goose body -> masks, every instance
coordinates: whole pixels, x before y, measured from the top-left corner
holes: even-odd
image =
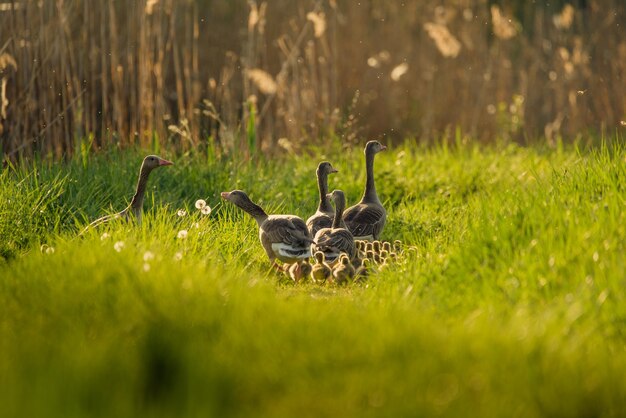
[[[342,254],[337,264],[333,270],[333,275],[335,283],[341,285],[347,283],[354,278],[355,274],[355,270],[346,254]]]
[[[377,141],[369,141],[366,145],[365,149],[366,171],[367,175],[365,189],[360,202],[346,210],[343,215],[343,219],[347,228],[352,234],[356,240],[365,240],[370,241],[378,239],[384,227],[386,219],[386,212],[380,201],[376,191],[373,172],[374,166],[374,158],[377,153],[386,150],[386,147]]]
[[[326,261],[331,264],[338,260],[341,253],[346,253],[351,260],[355,256],[356,250],[354,238],[351,232],[346,228],[341,226],[342,215],[345,205],[345,196],[341,190],[335,190],[327,196],[332,197],[335,204],[335,214],[333,223],[330,228],[322,228],[316,234],[314,239],[313,250],[315,252],[319,251],[323,253]]]
[[[327,196],[328,190],[328,175],[339,171],[332,167],[330,162],[325,161],[320,163],[319,164],[316,173],[318,185],[319,197],[319,203],[316,212],[310,217],[306,221],[307,226],[312,237],[321,229],[331,227],[334,219],[334,210]]]
[[[134,219],[139,225],[141,224],[143,203],[149,175],[155,168],[174,164],[171,162],[155,155],[149,155],[144,158],[141,166],[138,181],[135,192],[129,206],[120,212],[113,214],[104,216],[90,223],[80,234],[81,235],[89,229],[118,218],[127,221]]]
[[[327,281],[332,275],[332,271],[330,267],[325,263],[325,258],[324,253],[317,251],[319,252],[314,253],[314,257],[316,261],[312,267],[311,274],[312,279],[317,283],[323,283]]]
[[[285,263],[295,263],[311,257],[311,244],[313,240],[310,236],[306,223],[300,218],[294,215],[267,215],[261,207],[252,202],[244,192],[239,190],[221,193],[222,198],[234,204],[252,216],[255,220],[259,228],[259,239],[270,261],[280,260]]]

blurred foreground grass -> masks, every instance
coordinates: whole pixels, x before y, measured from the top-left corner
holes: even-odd
[[[271,271],[260,246],[254,222],[242,212],[218,202],[219,192],[241,187],[270,211],[291,212],[307,217],[316,207],[315,168],[320,158],[328,158],[341,172],[330,178],[330,188],[345,189],[350,203],[359,198],[364,179],[362,151],[333,151],[252,164],[205,160],[192,154],[174,158],[176,165],[152,173],[144,223],[140,229],[118,223],[76,239],[76,231],[90,219],[123,207],[131,196],[142,153],[108,153],[83,162],[56,164],[39,163],[4,171],[0,178],[0,350],[0,417],[146,416],[620,416],[626,406],[626,214],[626,153],[619,144],[582,152],[573,148],[549,151],[514,146],[485,148],[443,146],[427,149],[408,144],[377,156],[377,187],[389,211],[385,239],[400,239],[418,249],[405,257],[406,261],[373,277],[365,284],[338,288],[289,284]],[[207,199],[214,212],[204,217],[193,206],[197,198]],[[189,231],[185,239],[176,238],[182,229]]]

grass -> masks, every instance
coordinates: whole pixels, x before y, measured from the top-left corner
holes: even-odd
[[[143,226],[118,224],[88,234],[79,240],[75,233],[92,218],[123,208],[130,198],[142,152],[113,152],[65,163],[36,162],[5,170],[0,177],[0,402],[0,416],[130,416],[461,416],[469,414],[483,416],[620,416],[626,405],[626,275],[626,152],[621,144],[581,151],[571,146],[555,150],[507,146],[481,147],[465,146],[422,148],[408,142],[376,157],[377,186],[388,210],[387,239],[400,239],[416,248],[401,263],[371,278],[366,284],[343,287],[294,286],[272,272],[260,246],[254,222],[236,208],[219,203],[219,191],[243,188],[271,212],[291,212],[305,217],[314,211],[316,194],[313,174],[319,158],[328,158],[341,172],[330,177],[330,187],[344,189],[351,203],[359,197],[364,180],[362,151],[335,149],[273,162],[237,163],[226,159],[207,164],[204,158],[190,154],[173,158],[177,164],[152,173]],[[192,206],[197,198],[205,198],[214,210],[204,217]],[[189,230],[187,239],[176,238],[181,229]],[[113,247],[119,240],[126,244],[119,253]],[[182,207],[189,213],[183,218],[176,214]]]

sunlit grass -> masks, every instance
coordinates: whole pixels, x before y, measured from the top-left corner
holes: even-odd
[[[142,227],[118,222],[76,238],[77,232],[93,218],[124,208],[131,198],[142,153],[112,153],[82,161],[7,170],[1,174],[0,225],[2,262],[0,277],[0,416],[459,416],[615,416],[626,406],[626,332],[626,276],[626,163],[624,149],[617,145],[582,152],[573,148],[551,151],[515,147],[422,148],[406,143],[376,157],[377,187],[389,212],[384,239],[399,239],[415,247],[398,263],[370,278],[365,284],[342,287],[292,284],[272,270],[259,243],[255,221],[236,208],[219,202],[219,192],[239,188],[247,191],[270,212],[292,212],[306,218],[316,208],[315,168],[320,157],[304,156],[246,164],[218,160],[211,165],[192,155],[173,159],[177,165],[156,170],[151,176]],[[343,152],[337,148],[323,156],[341,171],[330,179],[330,188],[345,189],[349,205],[360,197],[364,180],[362,150]],[[201,198],[213,211],[205,215],[195,204]]]

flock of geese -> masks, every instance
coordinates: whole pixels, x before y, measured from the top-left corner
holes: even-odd
[[[374,179],[374,159],[376,154],[387,148],[378,141],[370,141],[365,145],[366,181],[363,197],[356,205],[346,208],[346,195],[340,190],[328,191],[328,175],[339,172],[328,161],[321,162],[316,171],[319,194],[319,203],[316,212],[305,221],[296,215],[284,214],[267,214],[264,209],[252,201],[244,191],[236,190],[221,193],[221,197],[251,215],[258,225],[260,242],[273,266],[284,272],[296,282],[310,278],[317,283],[331,282],[342,284],[365,277],[372,271],[384,268],[387,264],[395,261],[402,250],[402,243],[396,240],[392,243],[378,241],[386,223],[386,212],[377,194]],[[120,212],[100,218],[88,225],[83,231],[114,219],[134,219],[140,224],[143,201],[149,174],[157,167],[172,165],[170,161],[151,155],[143,159],[136,191],[128,207]],[[310,257],[314,257],[314,264],[309,263]],[[277,260],[283,262],[281,267]]]

